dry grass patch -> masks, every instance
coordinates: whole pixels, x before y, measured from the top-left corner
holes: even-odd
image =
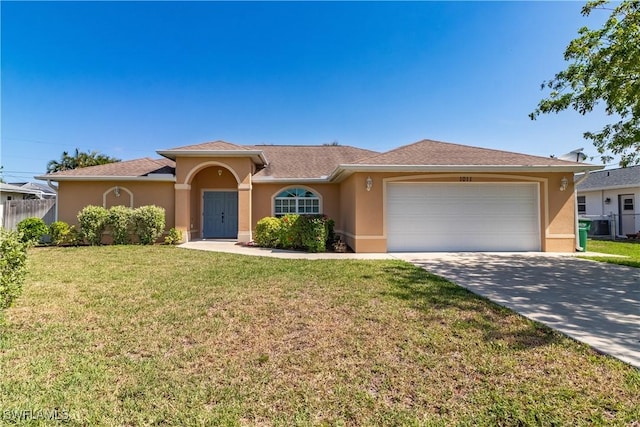
[[[8,313],[0,344],[2,371],[0,398],[2,409],[68,409],[71,425],[588,425],[631,425],[640,419],[640,372],[499,307],[425,271],[399,261],[312,261],[271,259],[182,250],[177,248],[132,246],[33,250],[30,254],[30,275],[23,295]]]

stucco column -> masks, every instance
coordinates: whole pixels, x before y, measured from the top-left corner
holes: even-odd
[[[252,209],[251,202],[251,184],[243,183],[238,184],[238,234],[237,238],[239,242],[247,243],[252,240],[251,226],[252,222],[251,213]]]
[[[191,186],[188,184],[175,184],[175,229],[183,231],[183,238],[187,241],[191,240],[190,232],[191,228],[190,217],[190,203]]]

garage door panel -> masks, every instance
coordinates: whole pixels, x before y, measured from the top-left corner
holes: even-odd
[[[389,251],[527,251],[540,249],[538,201],[537,184],[532,184],[412,183],[389,183],[387,189],[387,245]]]

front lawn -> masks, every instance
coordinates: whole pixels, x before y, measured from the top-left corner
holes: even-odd
[[[30,251],[30,272],[23,294],[8,312],[0,343],[0,404],[4,425],[18,420],[20,411],[59,411],[70,425],[178,425],[182,426],[247,425],[635,425],[640,419],[640,371],[475,296],[467,291],[407,263],[396,261],[283,260],[194,251],[162,246],[111,246],[76,248],[41,248]],[[31,425],[51,425],[50,421],[34,418]]]
[[[630,266],[635,267],[640,267],[640,241],[632,240],[623,241],[595,240],[589,239],[587,243],[587,250],[591,252],[597,252],[607,254],[618,255],[618,257],[594,257],[590,256],[585,258],[598,261]]]

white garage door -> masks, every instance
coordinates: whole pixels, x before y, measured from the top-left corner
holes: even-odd
[[[537,184],[521,183],[514,184],[496,183],[389,183],[387,187],[387,204],[386,208],[387,232],[387,251],[540,251],[540,240],[538,190]]]

